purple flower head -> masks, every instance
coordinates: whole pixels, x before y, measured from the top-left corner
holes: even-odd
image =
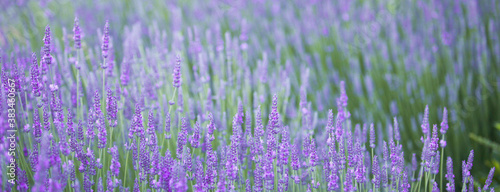
[[[428,154],[430,157],[434,157],[436,154],[439,146],[438,143],[439,140],[438,135],[438,129],[436,124],[434,124],[433,127],[431,140],[429,146]]]
[[[471,170],[473,165],[474,151],[475,150],[471,150],[469,156],[468,155],[467,166],[467,170]]]
[[[107,140],[107,132],[104,121],[102,121],[102,118],[100,118],[96,120],[96,124],[95,124],[97,128],[98,132],[98,148],[104,148],[106,146]]]
[[[150,110],[148,116],[148,127],[147,132],[149,135],[153,135],[155,133],[156,127],[156,126],[155,122],[154,117],[155,119],[153,110]]]
[[[137,103],[134,117],[135,116],[133,121],[134,127],[134,132],[137,133],[138,136],[142,138],[143,137],[145,136],[144,133],[143,119],[142,115],[142,111],[140,103]]]
[[[42,135],[41,129],[41,125],[39,117],[38,110],[36,107],[33,112],[33,126],[34,134],[33,132],[36,141],[40,141],[40,139]]]
[[[39,97],[41,96],[38,79],[39,79],[39,71],[38,66],[36,53],[33,52],[32,55],[31,76],[31,80],[32,92],[35,96],[35,97]]]
[[[104,33],[102,39],[102,55],[105,60],[108,56],[109,46],[109,23],[107,19],[104,28]],[[106,66],[103,66],[103,68],[106,68]]]
[[[48,103],[47,103],[43,105],[43,118],[44,122],[43,126],[46,131],[49,132],[51,127],[50,124],[49,120],[50,118],[50,112],[48,108]]]
[[[293,144],[291,151],[291,165],[293,170],[297,171],[300,167],[299,156],[298,151],[298,147],[294,145]]]
[[[107,92],[106,107],[108,120],[109,124],[111,127],[115,127],[117,124],[117,101],[111,90],[108,87]]]
[[[394,117],[394,126],[393,124],[394,132],[394,136],[397,141],[400,141],[400,135],[398,122],[396,117]]]
[[[28,191],[29,187],[29,183],[28,178],[26,172],[18,167],[17,170],[18,175],[17,186],[17,190],[20,191]]]
[[[487,179],[483,188],[483,191],[487,191],[489,188],[489,186],[492,182],[493,176],[495,171],[495,167],[492,167],[488,175]]]
[[[150,160],[149,156],[150,156],[149,152],[147,149],[147,142],[145,138],[141,138],[140,143],[140,165],[143,171],[149,171],[150,165]]]
[[[109,148],[108,147],[108,152],[111,156],[112,157],[111,161],[110,170],[113,176],[117,177],[119,173],[121,165],[120,166],[119,157],[119,153],[118,149],[115,144],[113,147]]]
[[[439,172],[440,163],[439,162],[440,158],[440,154],[438,153],[437,153],[434,160],[433,161],[431,173],[437,175]]]
[[[186,117],[182,117],[181,122],[181,129],[178,134],[177,147],[177,153],[179,156],[182,155],[183,151],[183,146],[187,144],[187,127],[188,121]]]
[[[455,187],[454,178],[455,177],[453,173],[453,162],[451,157],[448,157],[446,166],[447,174],[445,176],[448,182],[446,185],[446,190],[449,192],[453,192],[455,191]]]
[[[264,136],[264,130],[262,122],[261,111],[260,105],[259,105],[256,111],[255,119],[256,125],[254,133],[255,137],[260,137]]]
[[[424,115],[421,127],[424,135],[427,135],[429,132],[429,110],[428,105],[426,105],[424,113]]]
[[[210,112],[208,115],[209,119],[208,130],[208,134],[213,136],[215,130],[216,130],[215,126],[215,122],[213,116],[214,115]]]
[[[412,170],[414,173],[417,169],[417,165],[418,167],[416,155],[414,152],[412,155]]]
[[[468,191],[470,192],[474,192],[474,181],[473,176],[470,176],[469,179],[468,183],[469,181],[469,187]]]
[[[433,183],[432,192],[440,192],[438,185],[436,181],[432,181]]]
[[[370,148],[373,148],[371,149],[375,148],[375,131],[373,122],[370,126]]]
[[[195,124],[194,129],[193,135],[192,135],[190,140],[192,147],[196,148],[200,147],[199,143],[200,135],[200,124],[198,120]]]
[[[78,125],[77,136],[76,138],[81,141],[85,140],[84,139],[84,135],[83,126],[82,120],[79,120]]]
[[[352,178],[353,176],[352,171],[353,173],[352,169],[347,169],[347,172],[345,176],[346,177],[344,181],[344,191],[349,192],[353,192],[355,191],[355,187],[353,185],[353,178]]]
[[[270,116],[270,120],[271,124],[269,127],[271,130],[273,134],[277,134],[278,128],[279,127],[278,123],[279,119],[278,108],[277,103],[278,105],[278,99],[276,94],[274,94],[272,100],[272,107]]]
[[[165,139],[169,139],[171,138],[170,127],[171,126],[170,123],[171,123],[170,114],[168,111],[165,118],[165,127],[164,131]]]
[[[50,27],[48,24],[45,29],[45,35],[43,41],[44,39],[43,54],[44,52],[43,58],[44,64],[46,64],[48,66],[52,64],[52,58],[50,54],[51,50],[51,32]]]
[[[441,126],[441,128],[440,130],[441,134],[444,134],[442,135],[446,134],[446,133],[448,129],[448,119],[447,110],[448,109],[444,108],[443,113],[443,119],[440,126]]]
[[[179,88],[181,84],[181,59],[179,55],[177,55],[176,59],[176,63],[174,67],[173,74],[173,85],[175,88]]]
[[[380,184],[380,169],[378,161],[378,157],[375,155],[373,158],[372,168],[372,172],[373,176],[372,183],[374,184],[375,188],[379,188]]]
[[[88,125],[86,135],[87,133],[87,138],[91,141],[93,141],[95,135],[94,130],[94,123],[95,119],[94,117],[94,113],[92,109],[89,109],[88,118]]]
[[[440,144],[441,148],[445,148],[447,145],[447,144],[446,140],[440,140]]]
[[[341,139],[343,134],[343,130],[344,128],[342,126],[342,115],[340,112],[337,116],[336,121],[336,129],[335,127],[336,131],[336,139],[339,140]]]
[[[99,92],[97,89],[94,93],[94,111],[96,115],[101,115],[101,95],[100,97]]]
[[[77,50],[81,48],[81,33],[79,23],[79,21],[77,17],[75,17],[74,23],[74,27],[73,29],[74,35],[73,37],[75,49],[77,49]]]
[[[462,181],[463,183],[467,183],[469,175],[470,174],[467,169],[467,164],[465,160],[463,160],[462,163]]]
[[[347,103],[348,99],[345,88],[345,84],[344,81],[341,81],[340,84],[340,89],[341,93],[340,98],[341,106],[345,108],[346,106],[347,108]]]
[[[334,134],[335,127],[334,122],[335,124],[334,119],[334,117],[333,110],[331,109],[328,110],[327,122],[326,129],[329,134]]]

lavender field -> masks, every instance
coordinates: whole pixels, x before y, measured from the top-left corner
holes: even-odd
[[[500,2],[495,0],[334,0],[291,1],[237,0],[207,1],[113,0],[99,1],[39,0],[0,0],[0,137],[0,191],[51,191],[64,192],[157,191],[256,191],[366,191],[375,192],[500,191]]]

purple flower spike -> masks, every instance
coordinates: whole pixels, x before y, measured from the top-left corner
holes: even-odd
[[[495,167],[491,168],[491,169],[488,175],[487,179],[483,188],[483,191],[487,191],[489,189],[489,185],[492,183],[493,176],[495,171]]]
[[[51,65],[52,61],[52,58],[50,54],[51,50],[51,33],[50,26],[47,25],[45,31],[44,41],[43,54],[44,52],[43,58],[44,64],[48,65],[47,66]]]
[[[117,147],[116,146],[112,146],[114,147],[108,148],[108,152],[111,156],[112,157],[111,161],[110,170],[113,176],[117,177],[119,174],[120,168],[121,166],[119,160],[119,152]]]
[[[432,192],[440,192],[438,185],[436,181],[433,181],[433,183]]]
[[[109,23],[107,19],[104,28],[104,32],[102,40],[102,55],[105,60],[108,56],[109,46]],[[103,68],[106,68],[106,66],[103,66]]]
[[[445,176],[448,182],[446,185],[446,190],[449,192],[453,192],[455,191],[455,187],[454,178],[455,177],[453,173],[453,162],[451,157],[448,157],[447,160],[446,168],[447,170],[447,174]]]
[[[117,124],[117,101],[115,97],[116,96],[113,96],[111,89],[108,88],[107,91],[106,107],[108,120],[109,124],[111,127],[115,127]]]
[[[215,122],[214,117],[211,112],[210,114],[209,112],[208,117],[208,118],[210,122],[208,124],[208,133],[212,138],[215,130],[216,130],[215,126]]]
[[[446,134],[446,133],[448,129],[448,119],[447,110],[448,109],[444,108],[443,113],[443,119],[440,125],[441,127],[440,131],[442,135]]]
[[[380,169],[378,161],[378,157],[375,155],[373,158],[373,162],[372,169],[373,177],[372,182],[377,190],[378,187],[379,189],[380,183]]]
[[[474,151],[475,150],[471,150],[469,155],[468,157],[467,166],[467,170],[471,170],[473,165]]]
[[[429,133],[429,110],[428,105],[426,105],[424,113],[423,121],[421,126],[423,134],[426,135]]]
[[[347,103],[348,99],[345,88],[345,84],[344,81],[341,81],[340,84],[340,89],[341,93],[340,98],[341,106],[345,108],[346,106],[347,108]]]
[[[394,117],[394,126],[393,124],[394,128],[394,136],[396,140],[396,141],[400,141],[400,134],[398,122],[396,117]]]
[[[256,125],[254,133],[255,138],[256,137],[260,137],[264,136],[264,128],[262,123],[261,110],[260,105],[259,105],[256,111],[255,119]]]
[[[99,140],[98,144],[98,148],[104,148],[106,146],[107,140],[107,132],[104,121],[102,121],[102,118],[98,118],[96,122],[96,126],[98,131],[98,140]]]
[[[41,96],[38,79],[39,79],[39,71],[37,59],[36,53],[33,52],[32,55],[31,76],[31,80],[32,92],[35,96],[35,97],[39,97]]]
[[[198,120],[195,124],[194,129],[193,135],[192,135],[190,140],[192,147],[197,148],[201,145],[199,145],[200,133],[200,124]]]
[[[79,23],[79,21],[77,17],[75,17],[74,23],[74,27],[73,29],[74,35],[73,37],[75,49],[77,49],[77,50],[81,48],[81,33]]]
[[[174,67],[173,76],[173,85],[175,88],[179,88],[181,84],[181,59],[179,55],[177,55],[176,59],[176,63]]]
[[[373,122],[370,126],[370,148],[373,148],[371,149],[375,148],[375,131]]]
[[[165,127],[164,131],[165,139],[169,139],[171,138],[170,127],[170,114],[167,112],[165,120]]]

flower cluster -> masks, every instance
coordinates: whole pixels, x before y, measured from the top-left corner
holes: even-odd
[[[74,10],[80,17],[58,18],[59,12],[50,11],[54,3],[30,3],[28,8],[43,7],[47,11],[30,13],[43,16],[50,24],[43,29],[17,30],[18,25],[0,28],[0,116],[7,117],[9,108],[15,108],[15,119],[20,131],[16,132],[16,184],[9,183],[5,167],[0,168],[0,190],[7,191],[305,191],[475,191],[492,191],[499,186],[494,179],[496,168],[481,170],[484,166],[477,166],[486,150],[468,148],[456,139],[473,128],[462,129],[463,114],[454,102],[460,103],[463,95],[473,95],[489,91],[496,96],[500,90],[481,77],[493,74],[496,81],[500,68],[493,64],[498,60],[500,39],[493,35],[498,26],[497,6],[489,7],[460,0],[456,2],[402,2],[394,7],[383,2],[288,2],[233,2],[225,11],[219,2],[213,4],[185,2],[147,6],[135,1],[111,6],[104,2],[97,4],[77,4],[82,7]],[[0,148],[8,152],[9,121],[0,118]],[[377,19],[387,6],[393,9],[408,8],[408,13],[390,9],[384,23]],[[499,106],[494,102],[492,106],[476,112],[481,114],[493,111]],[[9,154],[3,152],[0,158],[2,164],[9,163]],[[26,43],[18,38],[36,36],[36,41]],[[467,154],[457,153],[456,147],[467,149]],[[478,106],[491,101],[483,96]],[[487,83],[487,89],[473,87]],[[150,11],[166,7],[165,12]],[[117,9],[124,9],[122,14],[115,14]],[[367,30],[366,23],[376,23]],[[2,17],[1,23],[12,23]],[[5,16],[18,11],[6,11]],[[23,34],[11,35],[10,31],[18,32]]]

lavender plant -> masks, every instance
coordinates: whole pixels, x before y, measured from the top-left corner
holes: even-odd
[[[77,0],[72,6],[65,2],[25,1],[0,3],[7,11],[1,13],[0,34],[0,116],[11,118],[9,108],[15,109],[15,122],[0,117],[0,164],[7,165],[12,155],[3,152],[9,151],[11,130],[15,128],[15,182],[9,182],[8,166],[1,166],[0,190],[5,191],[416,191],[494,191],[498,186],[498,150],[489,142],[490,148],[481,148],[469,141],[495,141],[500,135],[491,129],[498,119],[500,70],[497,64],[500,53],[500,38],[497,34],[500,4],[488,1],[460,1],[436,2],[362,1],[188,2],[162,2],[116,1],[92,3]]]

